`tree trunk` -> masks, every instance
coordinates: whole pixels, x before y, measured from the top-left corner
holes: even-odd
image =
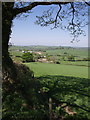
[[[2,67],[3,79],[8,75],[7,79],[9,76],[14,79],[16,76],[16,70],[12,60],[9,56],[8,47],[8,45],[11,33],[12,21],[14,19],[15,15],[13,13],[13,9],[14,3],[10,2],[12,3],[8,2],[4,2],[6,3],[2,3]]]
[[[9,56],[8,49],[8,44],[10,37],[11,31],[12,21],[14,17],[13,16],[13,9],[14,3],[8,3],[10,2],[6,3],[2,3],[2,64],[3,66],[8,65],[9,65],[10,60],[11,61]]]

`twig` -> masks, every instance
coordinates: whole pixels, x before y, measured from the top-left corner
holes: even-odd
[[[60,18],[59,14],[62,8],[63,7],[59,4],[60,9],[58,10],[55,20],[55,27],[57,26],[57,22],[58,16],[62,22],[61,16]]]

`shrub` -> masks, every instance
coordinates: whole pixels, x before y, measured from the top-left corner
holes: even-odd
[[[68,57],[67,55],[68,61],[75,61],[75,57],[73,55],[69,55]]]
[[[87,58],[83,58],[83,61],[90,61],[90,58],[88,56]]]
[[[22,56],[23,62],[34,62],[34,58],[32,53],[26,52],[28,53],[24,53]]]
[[[67,54],[67,52],[64,52],[64,54]]]
[[[60,64],[60,62],[58,61],[56,61],[56,64]]]

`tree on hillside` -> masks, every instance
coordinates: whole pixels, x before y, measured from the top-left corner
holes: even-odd
[[[31,11],[34,7],[42,5],[56,5],[58,9],[58,10],[55,11],[56,15],[54,16],[53,17],[54,8],[52,9],[51,7],[48,11],[44,11],[43,15],[41,16],[37,16],[38,21],[37,19],[36,23],[41,25],[42,26],[48,26],[50,24],[54,24],[54,26],[55,28],[60,26],[61,28],[62,26],[62,21],[67,19],[68,25],[66,26],[65,24],[64,28],[68,29],[74,36],[74,38],[83,33],[82,27],[83,27],[88,23],[84,23],[86,17],[84,16],[87,15],[87,11],[86,10],[87,6],[90,6],[90,3],[88,2],[75,2],[77,3],[69,2],[58,2],[54,1],[52,2],[2,2],[2,34],[2,51],[3,59],[3,63],[7,63],[7,66],[10,59],[9,58],[8,49],[8,45],[11,33],[11,28],[13,24],[13,19],[22,14],[22,13],[26,13]],[[83,19],[80,19],[81,15]]]

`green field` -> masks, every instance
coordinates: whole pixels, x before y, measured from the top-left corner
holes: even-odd
[[[30,50],[35,52],[39,51],[43,53],[42,54],[41,56],[46,55],[46,59],[48,60],[49,59],[55,59],[55,61],[59,61],[60,63],[61,64],[57,64],[53,63],[54,64],[49,63],[45,63],[35,62],[25,63],[28,67],[34,71],[35,76],[50,75],[56,75],[71,76],[84,78],[88,78],[88,70],[90,66],[89,65],[89,61],[83,61],[84,60],[83,59],[88,57],[88,48],[79,48],[65,47],[61,47],[51,46],[53,47],[47,46],[12,46],[10,49],[10,54],[13,60],[17,62],[22,62],[22,60],[21,56],[23,55],[22,51],[25,50],[29,50],[30,52]],[[67,58],[68,55],[72,55],[75,56],[75,60],[77,61],[68,61]],[[64,57],[66,59],[61,59]],[[78,61],[81,60],[82,60],[82,61]]]
[[[59,104],[62,103],[70,105],[68,106],[72,106],[71,108],[77,113],[76,116],[70,118],[73,120],[80,120],[85,119],[89,120],[90,118],[88,111],[90,111],[90,107],[88,101],[88,100],[90,96],[89,92],[90,88],[89,86],[90,84],[90,80],[86,78],[88,78],[88,67],[84,66],[65,65],[59,64],[41,63],[36,62],[33,62],[29,63],[23,63],[26,65],[32,70],[34,71],[35,79],[40,82],[40,88],[38,88],[38,92],[43,91],[43,93],[38,93],[39,100],[40,99],[46,103],[47,103],[48,97],[51,98],[52,98],[53,102],[57,103],[59,105],[58,109],[59,111],[55,110],[57,109],[55,108],[53,108],[56,112],[57,115],[62,109]],[[65,119],[68,120],[69,118]]]
[[[88,49],[84,48],[63,48],[65,49],[62,49],[50,50],[45,51],[49,54],[53,54],[54,55],[58,54],[62,55],[66,52],[68,53],[66,54],[71,54],[76,56],[87,57],[88,55]]]
[[[42,63],[34,62],[36,63],[32,62],[30,63],[25,63],[30,69],[34,71],[35,76],[51,75],[56,75],[71,76],[84,78],[88,78],[88,67],[84,66],[76,66],[68,65],[64,65],[58,64],[60,65],[56,64]]]
[[[34,111],[31,110],[26,113],[29,117],[32,112],[31,116],[36,116],[38,119],[42,114],[41,120],[43,120],[44,115],[48,117],[49,109],[49,98],[53,99],[52,100],[52,113],[56,116],[58,117],[63,116],[67,119],[64,120],[90,120],[90,115],[88,114],[90,111],[90,107],[88,101],[90,97],[89,91],[90,89],[90,79],[88,79],[88,70],[90,67],[89,63],[90,61],[88,60],[84,60],[84,58],[88,59],[88,49],[86,48],[76,48],[66,47],[62,47],[36,46],[12,46],[10,49],[10,53],[11,57],[14,61],[18,63],[22,63],[30,68],[34,73],[34,78],[33,76],[31,83],[30,80],[31,70],[30,73],[29,73],[25,71],[24,72],[25,75],[23,76],[20,74],[22,76],[20,80],[21,82],[22,90],[26,89],[25,90],[25,94],[26,92],[30,95],[32,92],[33,96],[29,99],[33,98],[33,102],[35,107]],[[43,59],[46,59],[46,62],[40,61],[42,62],[27,62],[23,63],[22,55],[23,55],[22,51],[25,50],[33,51],[33,56],[35,51],[36,52],[42,52],[41,56],[47,56]],[[74,115],[67,114],[63,108],[62,105],[68,106],[73,112],[77,113]],[[69,55],[74,55],[75,60],[68,60],[68,56],[71,56]],[[55,60],[51,63],[49,62],[53,60]],[[61,59],[64,57],[66,59]],[[23,100],[19,98],[19,100],[21,100],[22,101]],[[32,90],[28,90],[32,88]],[[55,62],[58,61],[59,63]],[[30,85],[30,87],[27,86]],[[21,70],[22,71],[25,69]]]
[[[22,51],[25,50],[27,50],[35,52],[42,52],[42,55],[40,56],[46,56],[47,59],[52,59],[50,60],[55,59],[53,60],[58,61],[62,64],[66,64],[79,65],[86,66],[90,65],[88,63],[88,61],[83,61],[83,59],[88,59],[89,55],[88,57],[89,49],[87,48],[80,48],[64,47],[59,47],[51,46],[53,47],[47,46],[13,46],[9,48],[10,54],[11,56],[12,54],[12,59],[15,61],[19,62],[22,61],[21,56],[23,55]],[[70,55],[74,56],[74,58],[75,62],[68,61],[68,56],[72,56]]]
[[[83,66],[90,67],[90,63],[89,65],[90,62],[88,61],[78,61],[74,62],[68,61],[61,61],[61,64],[66,65],[81,66]]]

